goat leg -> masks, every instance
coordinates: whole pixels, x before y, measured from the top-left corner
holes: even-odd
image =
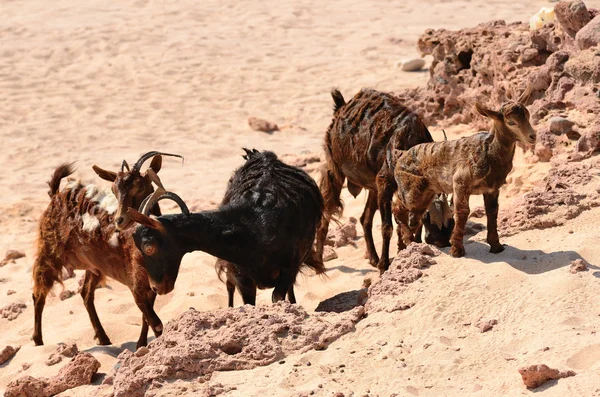
[[[35,324],[34,327],[34,332],[32,338],[36,346],[43,345],[42,332],[42,315],[45,304],[46,297],[46,293],[33,293],[32,296],[34,303],[34,312],[35,310],[34,319]]]
[[[369,190],[366,204],[362,215],[360,221],[363,228],[365,241],[367,250],[365,255],[365,259],[369,259],[371,266],[378,267],[379,259],[374,243],[372,232],[373,219],[378,206],[377,197],[377,193],[373,191]]]
[[[240,293],[242,297],[244,304],[256,305],[256,285],[253,280],[249,278],[244,276],[238,275],[236,279],[237,281],[237,286]]]
[[[140,285],[136,285],[132,291],[133,296],[136,304],[143,314],[144,321],[151,327],[156,337],[158,337],[162,334],[163,330],[163,325],[160,319],[157,315],[153,308],[154,300],[151,300],[148,298],[150,289],[149,285],[144,286]]]
[[[149,327],[149,324],[144,314],[143,316],[142,321],[142,327],[141,332],[136,345],[136,349],[138,349],[143,346],[147,346],[147,339]],[[157,294],[151,291],[148,294],[148,298],[149,304],[152,308],[153,307]]]
[[[295,286],[291,285],[290,286],[288,289],[287,294],[289,302],[293,304],[296,304],[296,299],[294,291],[294,287]]]
[[[484,202],[487,219],[487,241],[490,246],[490,253],[499,253],[505,250],[504,249],[503,245],[500,243],[498,234],[497,225],[498,209],[499,207],[498,202],[499,192],[497,189],[495,192],[488,194],[484,194]]]
[[[92,273],[90,270],[86,270],[83,285],[80,293],[89,316],[91,322],[95,332],[95,337],[98,341],[98,345],[110,345],[111,342],[101,324],[95,308],[94,300],[95,296],[95,291],[103,276]]]
[[[226,281],[226,286],[228,294],[228,307],[233,307],[234,303],[235,283],[234,283],[228,279]]]
[[[465,251],[463,241],[465,228],[468,217],[470,213],[469,204],[469,195],[463,190],[462,186],[457,186],[455,182],[454,195],[454,212],[455,226],[451,236],[451,247],[450,254],[454,257],[461,257],[465,255]]]
[[[389,245],[393,233],[392,212],[392,202],[393,194],[397,187],[392,173],[385,164],[378,174],[376,180],[378,191],[378,204],[382,222],[381,228],[382,232],[382,250],[380,259],[378,264],[378,268],[381,274],[388,269],[390,264],[389,253]]]

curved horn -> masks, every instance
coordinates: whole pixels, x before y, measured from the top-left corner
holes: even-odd
[[[164,199],[169,199],[175,201],[178,205],[184,215],[189,215],[190,213],[188,208],[184,201],[175,193],[166,191],[159,187],[152,195],[147,197],[142,204],[143,206],[142,213],[147,216],[149,215],[149,211],[160,201]]]
[[[517,100],[517,102],[521,103],[522,104],[526,104],[532,92],[531,85],[528,81],[526,88]]]
[[[167,156],[178,157],[182,159],[182,163],[183,163],[184,157],[180,155],[161,152],[156,151],[153,151],[143,154],[133,166],[131,171],[139,171],[144,162],[153,157],[157,155],[162,155]]]
[[[130,172],[130,168],[126,160],[123,160],[121,168],[121,172],[124,172],[125,167],[126,168],[128,172],[129,170]]]

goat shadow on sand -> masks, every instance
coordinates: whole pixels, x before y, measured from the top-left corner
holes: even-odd
[[[505,251],[495,254],[489,252],[489,245],[485,243],[476,241],[468,241],[465,245],[466,253],[465,257],[483,262],[487,264],[492,264],[500,262],[506,262],[515,269],[530,275],[541,274],[555,270],[560,268],[569,266],[571,262],[577,259],[582,259],[588,264],[588,268],[597,271],[591,274],[596,277],[600,277],[600,267],[591,264],[575,251],[565,251],[545,252],[538,249],[528,250],[524,250],[508,245],[504,244]],[[448,254],[450,248],[443,248],[442,251]]]
[[[333,270],[338,270],[343,273],[347,274],[356,273],[360,273],[360,275],[364,276],[371,273],[378,271],[375,267],[364,269],[358,269],[350,267],[343,265],[337,265],[339,266],[327,267],[326,265],[326,272],[329,272]]]

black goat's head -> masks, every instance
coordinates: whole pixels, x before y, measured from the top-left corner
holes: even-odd
[[[428,210],[422,219],[425,232],[425,242],[428,244],[434,245],[441,248],[450,246],[450,240],[454,225],[453,212],[446,194],[439,194],[433,201]]]
[[[155,218],[149,216],[150,209],[159,201],[165,199],[171,199],[179,205],[184,215],[189,215],[189,210],[181,198],[172,192],[166,192],[160,185],[157,190],[143,202],[141,212],[129,208],[126,213],[132,220],[140,225],[136,229],[133,235],[134,242],[144,258],[143,264],[148,274],[151,289],[161,295],[166,294],[173,290],[178,274],[181,261],[186,252],[186,250],[177,234],[176,225],[168,215]]]

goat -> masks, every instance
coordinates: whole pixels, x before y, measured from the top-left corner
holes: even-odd
[[[349,191],[355,198],[363,188],[369,191],[367,201],[360,220],[363,227],[367,251],[364,257],[369,259],[371,266],[377,266],[382,272],[389,267],[389,242],[393,229],[391,222],[392,199],[396,186],[391,169],[386,162],[386,148],[405,150],[423,142],[433,142],[430,132],[416,113],[403,106],[399,99],[388,93],[379,92],[371,89],[362,89],[347,104],[339,90],[333,90],[331,94],[334,102],[334,117],[326,132],[324,147],[326,162],[320,183],[320,189],[324,199],[325,207],[323,219],[319,227],[315,244],[315,255],[322,260],[323,247],[328,231],[330,220],[341,216],[344,206],[339,196],[345,179]],[[382,225],[383,245],[381,258],[377,255],[372,234],[372,223],[376,209],[380,210],[382,220],[390,218],[390,222]],[[399,250],[405,247],[399,225],[398,232],[398,244]]]
[[[495,111],[476,102],[477,112],[493,121],[492,130],[456,140],[440,142],[420,144],[402,153],[395,161],[394,177],[398,187],[397,194],[403,219],[407,218],[406,213],[411,212],[417,220],[429,206],[435,195],[439,193],[453,194],[455,226],[451,238],[451,255],[455,257],[464,256],[465,252],[463,242],[465,226],[469,215],[469,197],[473,194],[482,194],[484,198],[488,232],[487,239],[492,254],[502,252],[505,248],[500,244],[497,228],[498,200],[500,187],[505,184],[508,173],[512,170],[514,154],[517,140],[529,146],[536,142],[536,134],[529,121],[530,114],[525,105],[530,93],[529,86],[516,101],[510,100],[502,105],[499,111]],[[407,227],[412,228],[417,226],[414,222]]]
[[[156,294],[150,289],[146,272],[140,262],[142,258],[130,237],[133,230],[120,231],[114,221],[119,213],[125,214],[124,207],[130,205],[136,209],[144,195],[148,195],[154,191],[151,182],[153,175],[160,170],[161,162],[160,155],[171,155],[166,153],[150,152],[141,157],[130,172],[125,161],[119,174],[93,167],[103,179],[113,180],[112,190],[117,192],[119,199],[108,191],[100,190],[94,185],[84,185],[75,181],[70,182],[59,192],[61,180],[74,173],[73,164],[63,164],[57,168],[49,182],[51,201],[40,221],[37,256],[33,266],[33,297],[35,313],[35,322],[33,338],[36,345],[42,345],[42,315],[47,295],[56,282],[62,284],[62,269],[86,269],[81,293],[99,344],[106,345],[111,343],[99,320],[94,303],[95,288],[108,276],[131,288],[136,303],[144,315],[142,330],[137,345],[142,346],[147,343],[148,320],[156,336],[161,334],[162,324],[152,308]],[[143,176],[138,171],[144,161],[153,157],[150,170]],[[160,214],[160,209],[156,206],[150,209],[155,214]]]
[[[305,266],[313,269],[319,275],[325,271],[322,263],[310,261],[316,230],[323,214],[323,200],[315,181],[301,169],[284,164],[271,152],[244,149],[246,163],[236,170],[229,181],[222,204],[217,210],[190,213],[182,199],[174,193],[157,190],[143,207],[141,213],[132,209],[128,209],[128,215],[139,224],[133,236],[136,244],[142,254],[151,284],[159,294],[166,293],[173,289],[182,258],[186,253],[198,250],[204,251],[221,259],[217,264],[219,273],[227,269],[227,280],[238,288],[245,304],[255,304],[257,288],[274,288],[272,295],[273,302],[285,299],[286,293],[291,302],[295,303],[293,288],[298,272]],[[163,199],[175,200],[182,210],[182,214],[164,215],[155,219],[148,216],[148,206]],[[233,291],[227,285],[231,304]]]

